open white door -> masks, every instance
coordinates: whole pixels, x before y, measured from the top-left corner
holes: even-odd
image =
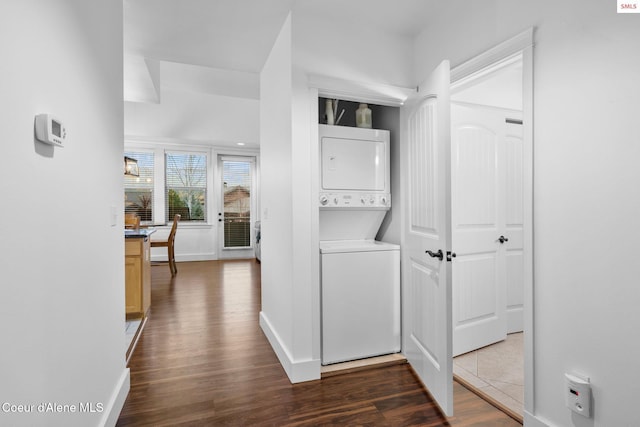
[[[506,299],[506,272],[505,246],[509,240],[505,227],[507,183],[505,177],[508,167],[505,163],[506,130],[505,115],[499,108],[492,109],[453,103],[451,107],[452,113],[452,238],[457,255],[453,285],[453,354],[456,356],[505,339],[507,334]]]
[[[448,61],[443,61],[421,86],[415,99],[408,102],[402,111],[406,150],[403,157],[406,184],[404,194],[405,206],[403,265],[403,346],[406,357],[418,376],[447,416],[453,415],[452,346],[452,298],[450,252],[451,248],[451,204],[450,181],[451,152],[450,141],[450,103],[449,98],[450,66]]]

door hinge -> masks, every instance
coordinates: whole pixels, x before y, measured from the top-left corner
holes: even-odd
[[[446,259],[449,263],[450,262],[453,260],[451,259],[456,257],[456,253],[452,253],[451,251],[447,251],[446,254]]]

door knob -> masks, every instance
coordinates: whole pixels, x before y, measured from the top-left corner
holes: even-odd
[[[435,253],[430,250],[426,250],[425,253],[426,253],[432,257],[434,258],[438,258],[439,260],[443,260],[444,256],[443,252],[440,249]]]
[[[504,243],[509,241],[509,239],[501,235],[498,239],[498,240],[501,244],[505,244]]]

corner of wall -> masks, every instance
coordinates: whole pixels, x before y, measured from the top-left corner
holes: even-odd
[[[106,406],[104,414],[99,425],[107,427],[115,426],[122,410],[130,389],[130,368],[125,368],[116,386],[109,401]]]
[[[286,347],[275,330],[274,330],[265,313],[261,310],[260,315],[260,326],[272,347],[291,383],[297,383],[320,379],[320,373],[321,363],[319,359],[309,359],[298,361],[294,360]]]

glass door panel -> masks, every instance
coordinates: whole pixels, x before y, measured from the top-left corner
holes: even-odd
[[[253,159],[246,160],[235,158],[229,159],[221,158],[223,190],[223,202],[222,219],[224,223],[223,232],[224,240],[223,249],[246,249],[252,247],[251,232],[251,223],[253,180]]]

